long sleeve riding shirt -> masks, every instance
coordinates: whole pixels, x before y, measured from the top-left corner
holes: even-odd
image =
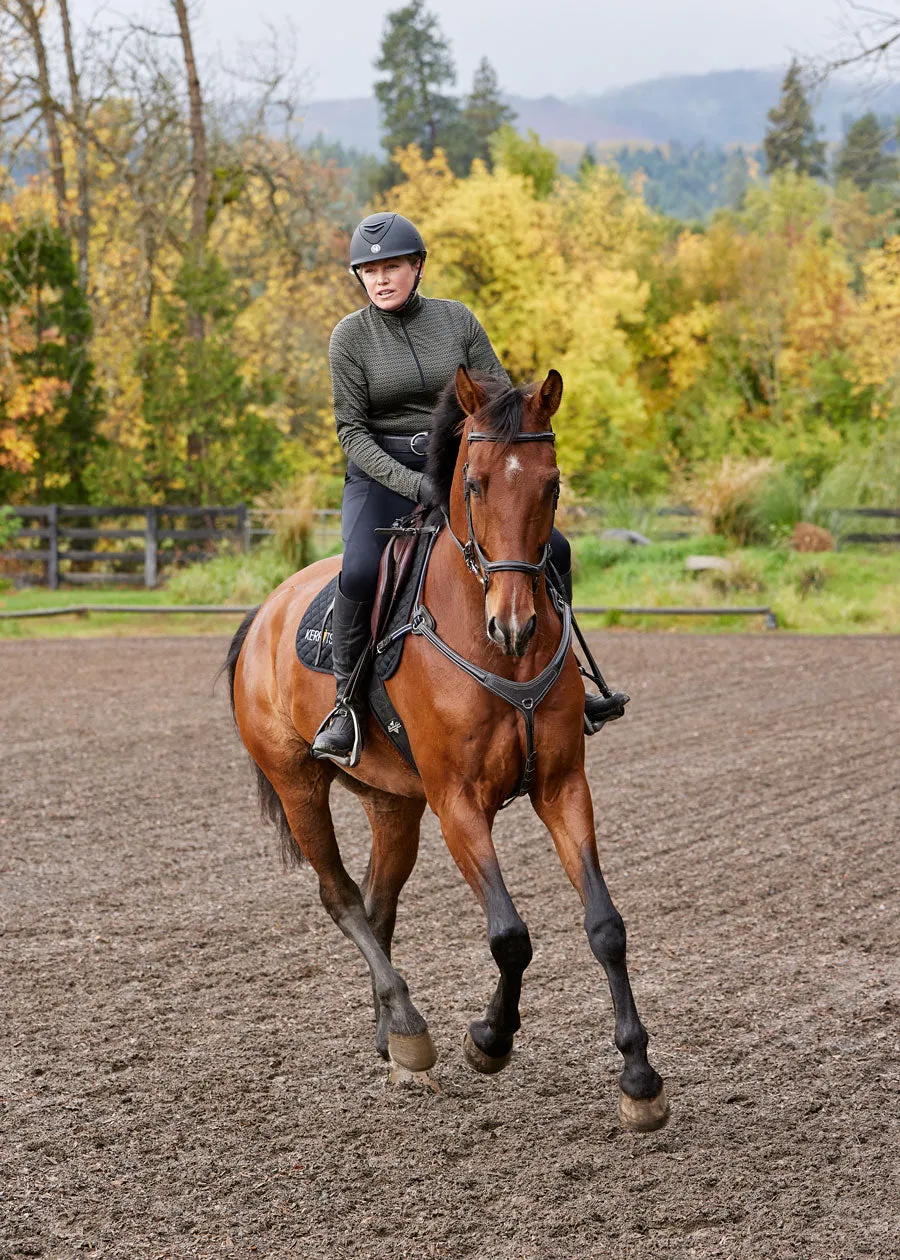
[[[476,316],[462,302],[425,297],[417,293],[401,313],[384,312],[372,304],[347,316],[333,329],[329,349],[337,437],[346,455],[364,474],[408,499],[416,501],[422,474],[404,466],[379,446],[379,436],[410,436],[429,429],[431,415],[445,386],[452,380],[459,365],[509,380]]]

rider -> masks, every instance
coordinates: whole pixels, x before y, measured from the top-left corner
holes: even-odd
[[[373,532],[412,512],[417,502],[430,502],[434,491],[424,473],[429,421],[441,393],[460,366],[509,380],[476,316],[459,301],[423,297],[419,292],[427,252],[419,231],[410,221],[397,213],[378,213],[363,219],[352,235],[349,266],[369,297],[369,305],[342,318],[331,335],[329,353],[337,434],[348,461],[342,504],[343,560],[332,615],[332,653],[339,702],[314,740],[312,754],[347,763],[354,746],[355,726],[351,708],[363,730],[365,696],[344,697],[348,681],[370,638],[370,619],[384,537]],[[571,602],[571,557],[569,544],[555,527],[551,539],[553,564],[563,581],[565,597]],[[603,706],[601,697],[587,695],[586,715],[590,723],[592,703]]]

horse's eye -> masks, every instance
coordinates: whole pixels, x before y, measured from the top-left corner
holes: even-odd
[[[473,479],[468,479],[467,484],[468,489],[471,494],[477,497],[481,497],[482,491],[482,487],[481,482]]]

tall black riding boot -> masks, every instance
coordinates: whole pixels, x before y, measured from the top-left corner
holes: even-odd
[[[359,678],[352,697],[346,695],[347,685],[358,661],[368,646],[371,635],[371,601],[358,603],[344,596],[338,584],[331,621],[333,667],[337,685],[337,704],[323,724],[311,745],[311,754],[317,758],[329,758],[342,765],[350,765],[354,752],[361,753],[366,717],[366,679]]]
[[[624,716],[624,707],[630,697],[623,693],[615,693],[608,697],[585,692],[585,733],[589,735],[599,732],[606,723]],[[560,580],[557,586],[567,603],[571,606],[573,601],[573,587],[571,570],[561,574],[553,570]]]

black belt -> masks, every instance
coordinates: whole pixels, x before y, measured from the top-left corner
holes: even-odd
[[[373,435],[379,446],[387,453],[393,455],[423,457],[427,455],[429,431],[422,431],[411,436]]]

